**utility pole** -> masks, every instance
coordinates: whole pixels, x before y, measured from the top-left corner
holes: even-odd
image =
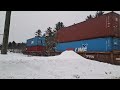
[[[2,47],[1,54],[7,54],[8,43],[9,33],[10,25],[11,11],[6,11],[5,24],[4,29],[3,42]]]

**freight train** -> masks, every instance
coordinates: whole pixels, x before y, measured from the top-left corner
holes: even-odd
[[[113,64],[120,64],[120,15],[114,12],[109,12],[111,13],[104,14],[100,16],[75,24],[71,26],[65,27],[59,30],[58,30],[56,39],[58,43],[57,42],[56,49],[56,53],[60,53],[66,50],[72,50],[76,52],[86,58],[103,62],[105,62]],[[33,39],[31,39],[27,41],[27,51],[30,52],[30,51],[34,52],[36,50],[40,53],[44,53],[45,51],[45,39],[46,38],[42,37],[41,38],[36,37]],[[34,46],[38,46],[34,49],[32,49]],[[40,49],[36,48],[39,46],[42,48]],[[33,45],[33,41],[31,40],[34,40],[34,44]],[[38,40],[39,41],[40,38],[40,42],[39,44]],[[29,49],[30,46],[31,49]]]
[[[45,37],[41,36],[43,37],[36,36],[35,37],[27,40],[26,49],[25,53],[27,54],[34,55],[45,55],[46,48]]]

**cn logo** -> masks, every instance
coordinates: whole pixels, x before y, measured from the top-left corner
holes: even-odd
[[[88,44],[82,44],[82,47],[76,48],[75,47],[75,52],[83,52],[87,51],[87,48]]]

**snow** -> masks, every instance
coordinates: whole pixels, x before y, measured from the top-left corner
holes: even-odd
[[[46,57],[36,56],[31,56],[15,53],[10,53],[10,52],[6,55],[1,55],[0,53],[0,79],[116,79],[120,78],[120,66],[114,65],[109,64],[96,61],[91,61],[93,60],[86,59],[76,53],[72,51],[66,51],[61,54],[62,55]]]

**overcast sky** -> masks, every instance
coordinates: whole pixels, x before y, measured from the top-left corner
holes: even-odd
[[[49,27],[55,28],[55,24],[60,21],[64,23],[65,26],[69,26],[75,23],[78,23],[85,20],[87,16],[91,14],[94,15],[95,15],[96,11],[12,11],[11,19],[10,32],[9,41],[13,41],[13,40],[17,42],[17,43],[20,42],[26,42],[27,39],[34,37],[34,33],[39,29],[44,33],[45,30]],[[2,33],[3,33],[4,29],[5,15],[6,12],[4,11],[0,11],[0,34]],[[2,42],[2,36],[0,35],[0,45]],[[116,12],[120,14],[120,11],[114,11]],[[105,13],[109,12],[110,11],[105,11]]]

